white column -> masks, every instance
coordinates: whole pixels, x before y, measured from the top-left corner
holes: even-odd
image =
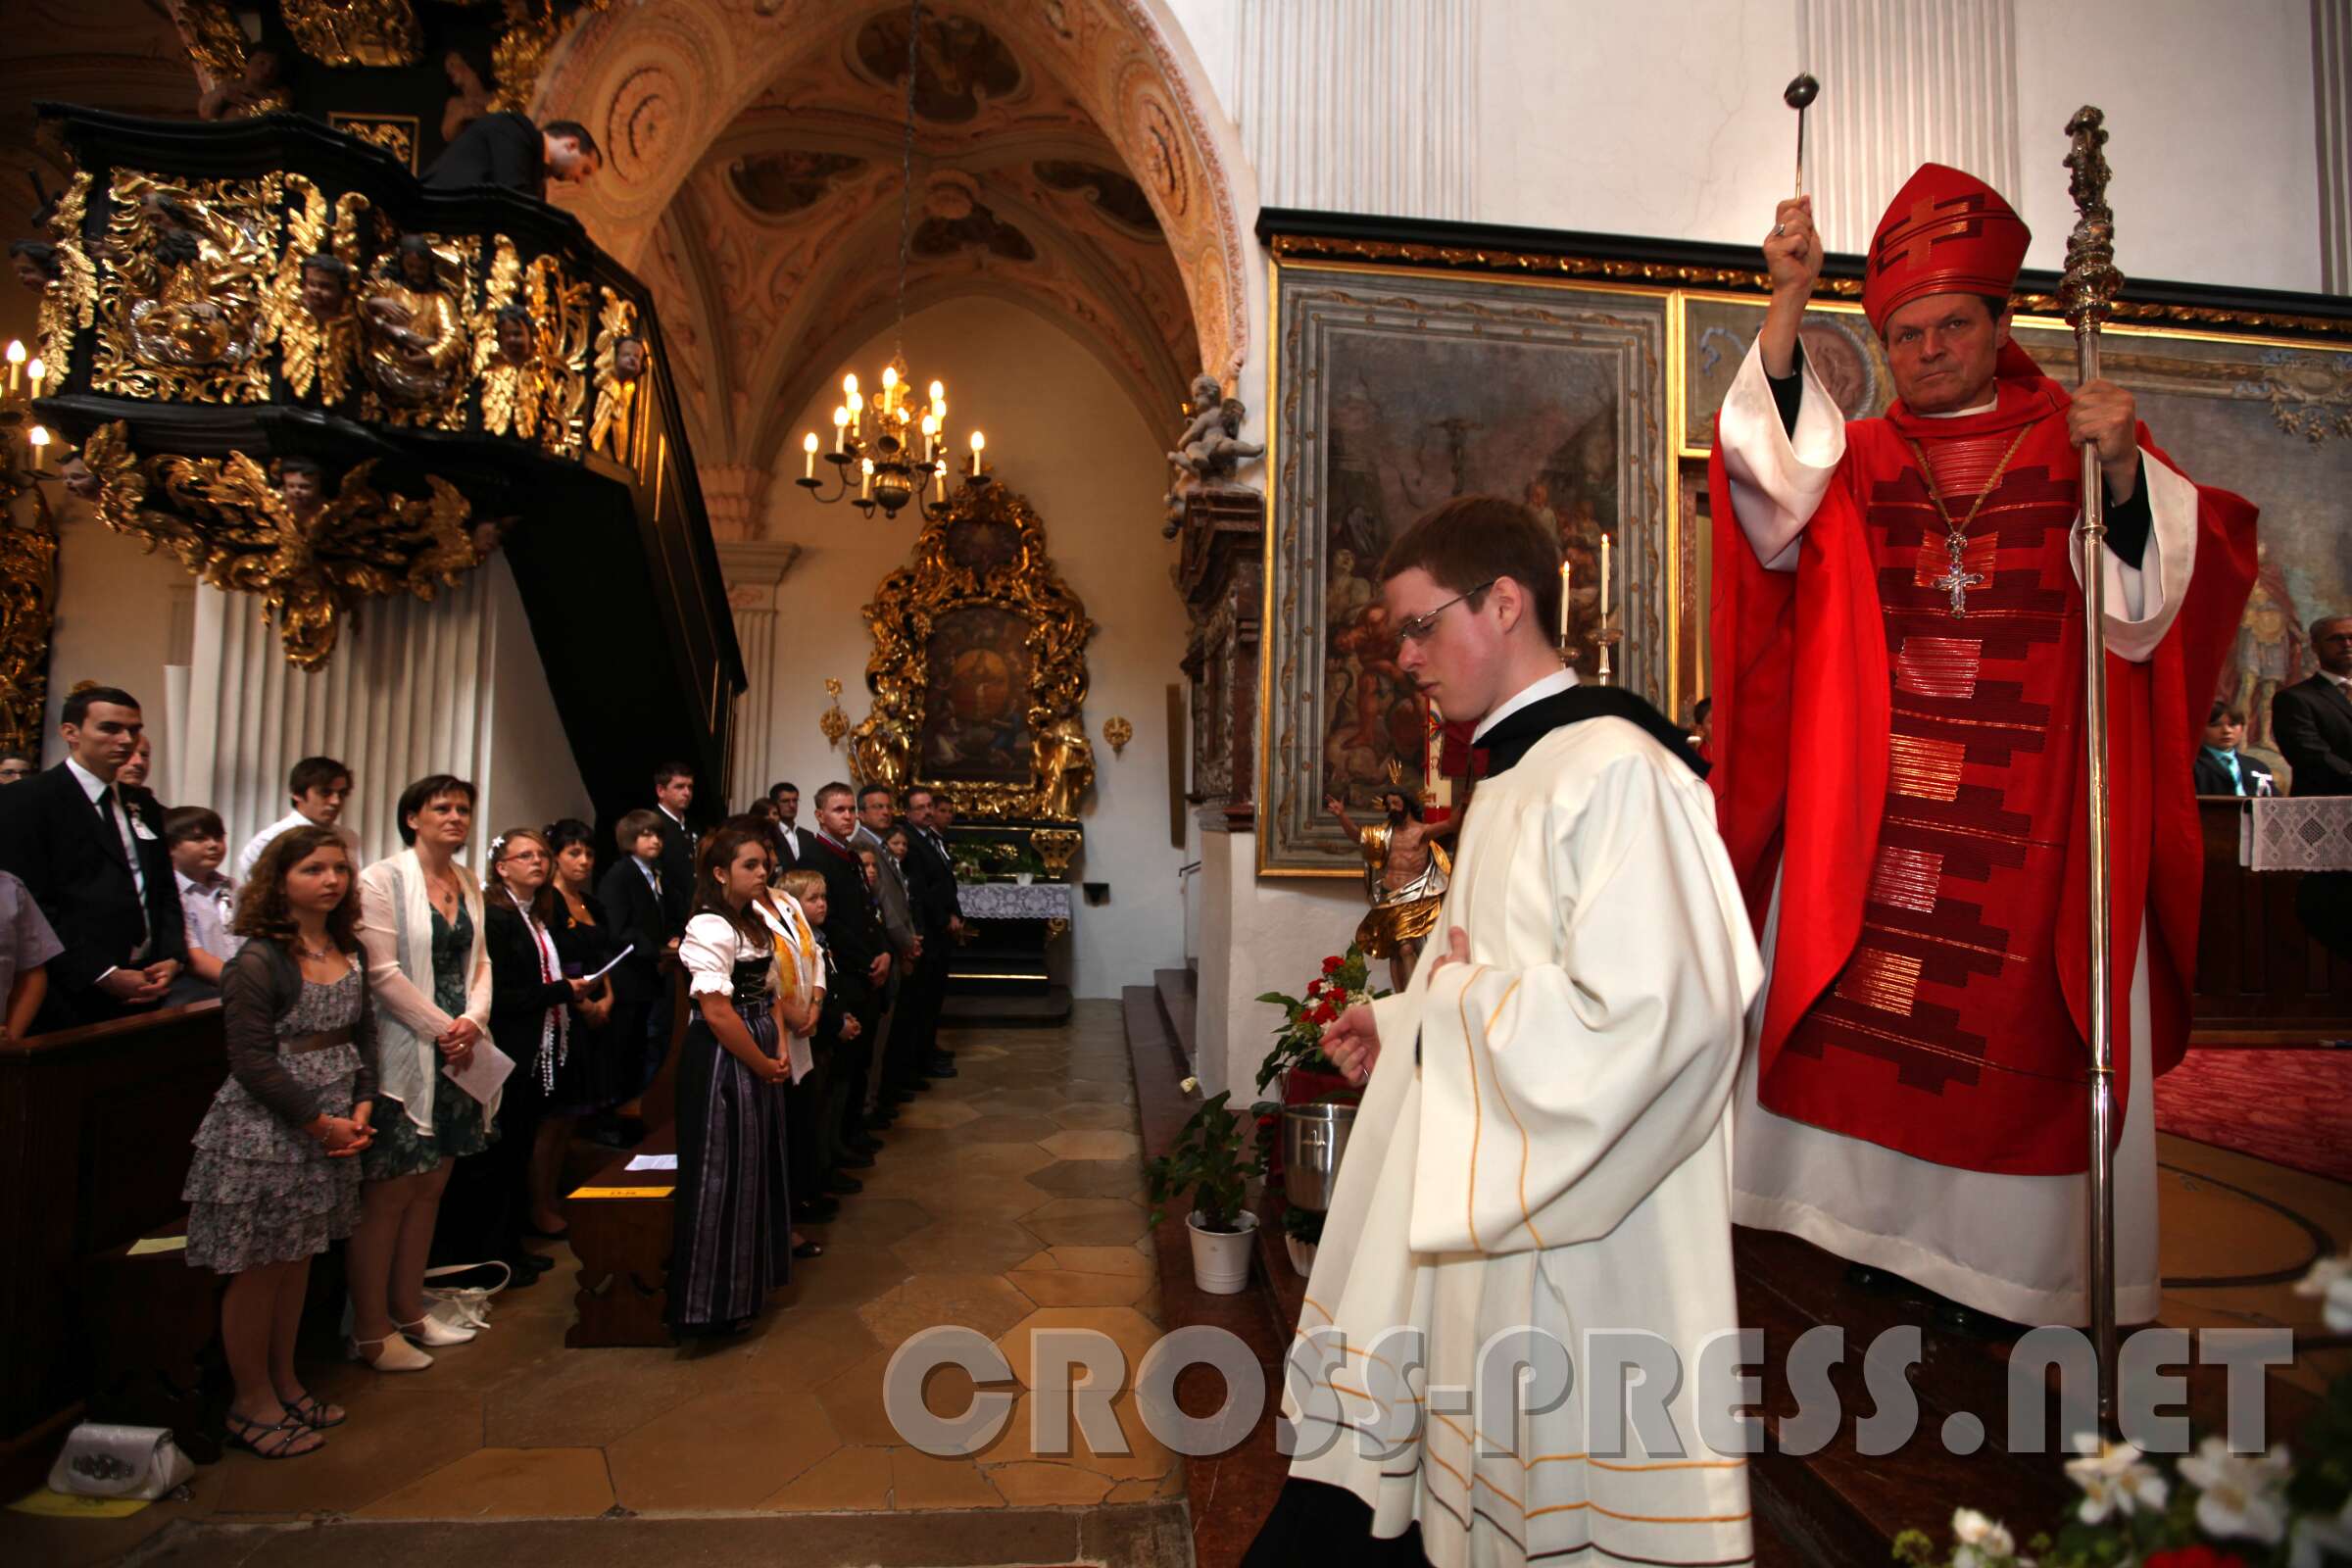
[[[347,619],[326,666],[307,673],[288,663],[275,628],[263,621],[258,597],[203,587],[195,594],[193,646],[185,675],[172,680],[175,743],[167,754],[166,799],[172,805],[208,805],[224,817],[232,856],[253,833],[287,810],[286,777],[293,762],[310,755],[331,755],[354,769],[355,789],[343,820],[360,835],[365,859],[373,860],[401,848],[393,811],[400,791],[417,777],[445,771],[476,784],[475,837],[468,863],[479,869],[489,836],[506,825],[593,812],[555,719],[542,666],[506,558],[500,553],[429,604],[407,598],[363,600],[356,623]],[[511,739],[511,756],[498,755],[502,732]]]
[[[801,549],[797,542],[721,539],[716,546],[748,679],[747,689],[737,700],[727,801],[738,809],[765,791],[776,775],[772,744],[778,656],[777,627],[780,586]]]
[[[2319,172],[2321,270],[2324,292],[2352,295],[2352,0],[2312,0],[2314,98]]]
[[[1472,94],[1481,9],[1474,0],[1244,0],[1233,34],[1232,110],[1264,205],[1433,219],[1468,219],[1476,193],[1476,114]]]
[[[1825,90],[1807,118],[1807,162],[1823,233],[1834,251],[1864,252],[1883,208],[1921,162],[1938,162],[1978,175],[2022,209],[2014,0],[1797,0],[1797,39],[1802,69],[1821,78]]]

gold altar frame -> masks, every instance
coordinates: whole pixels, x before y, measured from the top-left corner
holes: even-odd
[[[995,482],[957,488],[939,518],[925,522],[913,546],[911,563],[887,575],[863,612],[874,643],[865,677],[874,698],[871,712],[850,732],[851,770],[859,783],[935,786],[954,795],[958,820],[1068,821],[1074,816],[1048,808],[1055,786],[1047,766],[1054,748],[1039,740],[1077,731],[1089,683],[1084,648],[1097,627],[1048,558],[1043,525],[1026,497]],[[951,615],[973,609],[1001,611],[1026,623],[1027,690],[1015,694],[1027,757],[1013,764],[1026,778],[1017,782],[971,775],[926,757],[926,701],[934,686],[930,662],[933,634]]]

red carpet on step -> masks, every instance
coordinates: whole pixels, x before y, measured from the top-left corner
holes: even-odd
[[[2352,1182],[2352,1050],[2208,1048],[2191,1050],[2178,1068],[2156,1080],[2156,1125],[2159,1131],[2232,1150],[2305,1171]]]

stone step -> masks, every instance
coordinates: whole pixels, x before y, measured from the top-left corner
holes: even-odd
[[[1186,1070],[1191,1073],[1198,1064],[1198,984],[1197,973],[1190,968],[1154,970],[1153,987],[1161,1015],[1185,1061],[1192,1064]]]

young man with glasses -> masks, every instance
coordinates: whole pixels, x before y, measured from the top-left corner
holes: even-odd
[[[1436,932],[1404,992],[1347,1011],[1323,1033],[1323,1050],[1365,1092],[1309,1283],[1300,1370],[1284,1409],[1300,1440],[1290,1482],[1246,1562],[1438,1563],[1562,1557],[1598,1544],[1619,1560],[1696,1564],[1749,1558],[1747,1473],[1736,1456],[1702,1452],[1700,1349],[1738,1327],[1730,1237],[1730,1108],[1745,1010],[1763,972],[1698,761],[1672,723],[1631,692],[1579,685],[1547,635],[1558,620],[1558,544],[1519,502],[1476,495],[1447,502],[1396,539],[1380,571],[1401,669],[1450,717],[1475,719],[1488,769],[1467,811]],[[1637,1423],[1622,1463],[1530,1466],[1523,1455],[1609,1451],[1606,1435],[1587,1433],[1588,1386],[1624,1375],[1604,1358],[1589,1363],[1584,1329],[1644,1329],[1687,1369],[1666,1404],[1687,1455]],[[1481,1350],[1495,1334],[1531,1327],[1559,1348],[1577,1394],[1549,1405],[1485,1391]],[[1426,1393],[1427,1421],[1402,1420],[1402,1445],[1382,1452],[1362,1440]],[[1405,1387],[1397,1329],[1417,1332],[1424,1386]],[[1508,1453],[1472,1434],[1511,1438]]]

